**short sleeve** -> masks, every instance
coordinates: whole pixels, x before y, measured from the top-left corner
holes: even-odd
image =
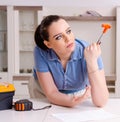
[[[45,59],[44,53],[41,52],[43,52],[40,48],[36,46],[34,49],[34,69],[37,71],[41,72],[45,72],[49,71],[49,70],[46,58]]]

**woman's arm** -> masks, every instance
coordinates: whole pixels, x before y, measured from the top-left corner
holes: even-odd
[[[50,73],[51,72],[47,72],[41,73],[42,72],[37,72],[37,75],[40,85],[49,101],[54,104],[63,106],[72,107],[82,102],[88,98],[89,96],[89,94],[90,88],[88,87],[85,93],[82,97],[71,97],[58,91],[58,90],[55,84],[54,83],[53,79]]]
[[[92,99],[94,104],[99,107],[103,107],[106,103],[108,99],[109,95],[109,94],[106,83],[104,72],[104,70],[99,70],[93,73],[91,73],[88,75],[89,77],[90,82],[91,86],[91,93]]]
[[[100,45],[98,45],[95,43],[93,43],[93,44],[87,47],[84,52],[85,57],[87,64],[88,76],[90,81],[91,87],[91,94],[93,102],[95,105],[101,107],[105,105],[108,99],[109,95],[109,94],[106,83],[104,71],[103,69],[101,70],[99,70],[97,62],[98,57],[101,55],[101,50]]]

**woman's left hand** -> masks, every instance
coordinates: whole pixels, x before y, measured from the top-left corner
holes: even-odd
[[[94,72],[94,71],[98,70],[98,66],[97,61],[98,57],[101,55],[101,49],[100,45],[96,43],[92,43],[91,45],[85,48],[84,52],[84,56],[86,60],[88,73]]]
[[[86,62],[93,62],[97,60],[97,59],[101,54],[101,49],[100,45],[96,43],[92,43],[92,44],[85,48],[84,52],[84,56],[86,60]]]

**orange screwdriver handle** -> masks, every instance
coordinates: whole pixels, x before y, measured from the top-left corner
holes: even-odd
[[[106,31],[111,28],[111,25],[107,24],[102,24],[102,26],[104,29],[103,28],[103,33],[104,33],[108,32]]]

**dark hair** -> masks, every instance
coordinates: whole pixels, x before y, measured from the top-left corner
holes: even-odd
[[[44,50],[47,50],[49,48],[44,44],[44,40],[49,41],[49,37],[48,28],[52,23],[57,21],[62,18],[63,17],[61,17],[57,15],[51,15],[47,16],[42,20],[40,25],[38,25],[38,27],[36,29],[34,36],[35,42],[37,46]]]

